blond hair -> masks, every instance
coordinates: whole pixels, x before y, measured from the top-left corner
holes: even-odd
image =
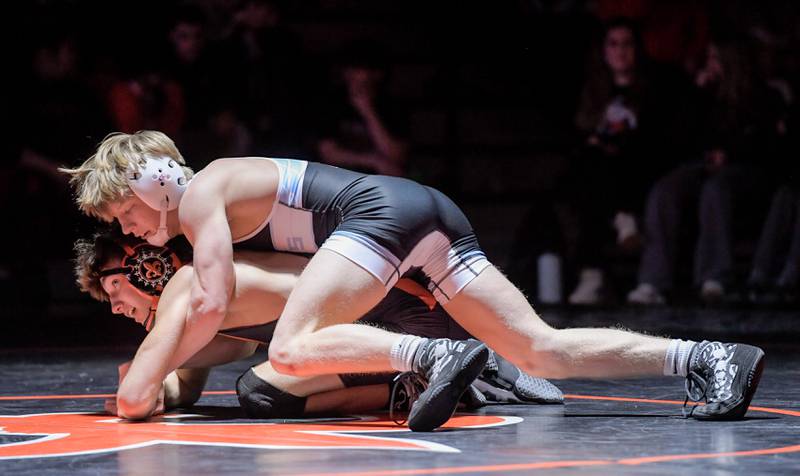
[[[115,133],[107,135],[98,146],[97,151],[77,168],[62,168],[58,170],[71,176],[70,182],[74,189],[76,203],[81,211],[89,215],[109,220],[107,208],[113,202],[125,199],[132,193],[128,183],[128,175],[144,165],[146,156],[159,157],[168,157],[180,163],[188,180],[193,176],[193,170],[185,165],[185,161],[172,140],[162,132],[144,130],[133,134]]]

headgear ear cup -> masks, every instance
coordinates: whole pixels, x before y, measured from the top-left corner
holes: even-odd
[[[127,182],[133,192],[150,208],[160,211],[160,224],[157,232],[147,238],[148,242],[157,246],[162,246],[169,240],[166,224],[167,212],[175,209],[179,206],[181,198],[188,185],[188,180],[181,165],[169,157],[156,157],[144,156],[144,164],[136,166],[132,165],[127,176]]]

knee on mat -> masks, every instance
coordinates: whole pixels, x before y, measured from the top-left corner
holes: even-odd
[[[248,417],[264,419],[275,418],[295,418],[303,415],[306,401],[306,397],[298,397],[279,389],[257,376],[252,368],[241,375],[236,381],[236,391],[240,405]]]

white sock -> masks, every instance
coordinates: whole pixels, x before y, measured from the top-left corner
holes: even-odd
[[[688,373],[688,363],[691,352],[697,342],[688,340],[673,339],[670,343],[665,358],[663,371],[664,375],[671,376],[676,375],[685,377]]]
[[[413,365],[414,357],[418,348],[426,339],[418,336],[404,335],[396,340],[391,347],[390,356],[390,362],[393,369],[402,372],[411,371]]]

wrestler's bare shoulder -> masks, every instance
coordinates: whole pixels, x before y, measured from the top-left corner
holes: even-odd
[[[167,283],[162,292],[160,299],[160,304],[170,300],[190,291],[193,274],[193,268],[191,264],[186,264],[179,268]]]
[[[255,157],[216,159],[193,177],[180,205],[181,220],[182,224],[200,222],[217,207],[224,206],[226,218],[234,236],[240,236],[259,226],[268,215],[272,208],[279,184],[280,174],[278,167],[271,161]]]
[[[266,160],[264,157],[251,157],[219,158],[211,162],[194,176],[198,178],[208,176],[212,178],[227,177],[231,175],[238,176],[243,173],[266,174],[278,174],[278,166],[271,160]]]
[[[308,261],[305,257],[274,253],[246,253],[237,253],[234,269],[236,280],[236,286],[225,317],[219,328],[226,328],[256,325],[272,321],[278,318],[303,268]],[[193,266],[189,263],[180,268],[166,286],[159,302],[159,307],[175,308],[173,312],[180,314],[179,307],[188,305],[193,277]]]

